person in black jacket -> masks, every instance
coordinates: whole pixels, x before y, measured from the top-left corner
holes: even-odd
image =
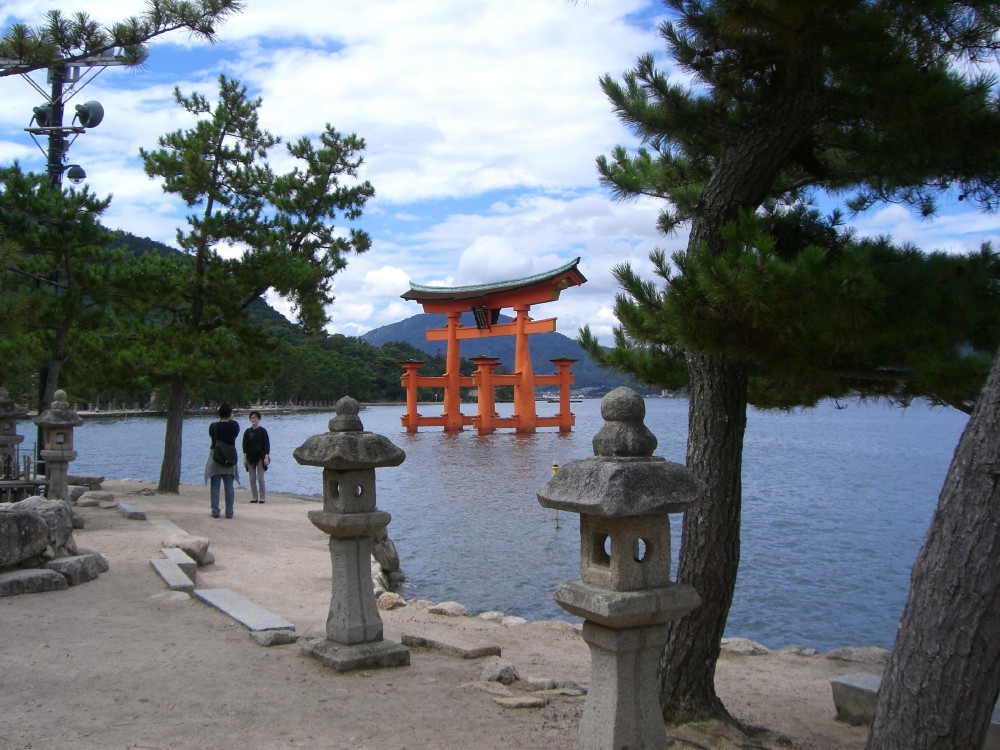
[[[239,481],[238,468],[235,458],[235,443],[240,431],[239,424],[233,420],[233,408],[227,403],[222,403],[218,411],[220,421],[209,424],[209,434],[212,439],[209,455],[205,470],[205,481],[210,483],[211,514],[215,519],[220,517],[219,495],[221,483],[225,488],[225,518],[234,518],[234,480]],[[217,442],[231,446],[234,461],[231,466],[219,462],[216,457],[215,448]]]
[[[248,471],[249,481],[252,496],[251,503],[265,503],[266,490],[264,473],[270,462],[269,454],[270,450],[269,437],[265,428],[259,426],[261,415],[259,411],[251,411],[249,415],[251,426],[243,435],[243,460],[244,468]]]

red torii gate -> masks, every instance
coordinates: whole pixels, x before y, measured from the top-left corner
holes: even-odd
[[[442,376],[420,376],[417,371],[423,363],[418,361],[403,362],[404,373],[401,380],[407,391],[407,412],[401,419],[408,432],[417,432],[419,426],[442,426],[446,432],[461,432],[466,424],[473,426],[482,434],[490,434],[500,427],[513,427],[517,432],[532,433],[539,427],[556,426],[562,432],[569,432],[576,420],[570,409],[570,389],[573,379],[570,368],[575,359],[565,358],[551,360],[558,369],[553,375],[536,375],[532,370],[528,340],[529,334],[555,331],[556,318],[533,320],[528,315],[531,305],[557,300],[562,290],[585,283],[586,279],[577,268],[580,257],[567,264],[536,276],[488,284],[447,288],[410,284],[411,288],[401,298],[419,302],[425,312],[447,314],[447,328],[426,330],[428,341],[447,340],[446,373]],[[503,335],[515,335],[515,372],[511,376],[494,373],[499,361],[494,357],[473,357],[478,371],[471,377],[460,376],[460,340],[485,338]],[[417,390],[418,386],[444,388],[444,407],[441,417],[420,416],[417,411]],[[559,412],[553,417],[538,417],[535,408],[535,385],[557,385],[559,389]],[[495,413],[494,388],[501,385],[514,385],[514,415],[502,419]],[[461,413],[460,387],[476,387],[478,392],[477,414],[469,417]],[[500,309],[512,307],[516,314],[513,323],[499,323]],[[460,321],[462,312],[473,312],[476,326],[463,326]]]

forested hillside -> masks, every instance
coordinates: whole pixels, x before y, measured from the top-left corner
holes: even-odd
[[[362,401],[404,401],[406,393],[400,384],[401,360],[420,359],[426,363],[420,372],[425,375],[441,375],[445,369],[444,353],[433,357],[404,342],[385,341],[376,346],[361,338],[325,333],[307,334],[263,301],[259,300],[249,306],[249,322],[263,331],[258,346],[250,350],[230,382],[224,385],[206,385],[192,393],[192,401],[227,401],[239,405],[258,403],[303,404],[334,401],[347,394]],[[165,244],[119,231],[116,244],[136,255],[149,252],[168,254],[178,252]],[[100,399],[142,403],[144,399],[142,382],[131,387],[102,393]],[[471,374],[475,367],[464,358],[461,367],[462,374]],[[435,394],[429,389],[421,389],[420,398],[432,400]],[[79,398],[96,398],[96,395],[80,393]]]

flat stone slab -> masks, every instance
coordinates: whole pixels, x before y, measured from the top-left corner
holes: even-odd
[[[402,666],[408,666],[410,662],[410,652],[406,647],[394,641],[387,640],[351,645],[340,644],[326,639],[316,639],[303,642],[299,645],[303,652],[337,671],[351,671],[359,669],[386,668]]]
[[[161,548],[160,551],[164,558],[176,564],[187,578],[193,583],[196,583],[197,569],[197,562],[182,549],[175,547]]]
[[[494,644],[477,645],[449,638],[433,637],[423,635],[403,633],[401,637],[402,645],[413,647],[432,648],[465,659],[473,659],[491,656],[501,656],[501,646]]]
[[[831,681],[833,696],[838,718],[852,725],[867,725],[873,721],[881,677],[867,673],[853,673],[838,678]],[[1000,702],[992,713],[983,750],[1000,750]]]
[[[166,584],[169,590],[174,591],[181,591],[191,594],[194,590],[194,583],[184,572],[178,564],[172,560],[164,558],[152,558],[149,563]]]
[[[55,570],[37,569],[17,570],[0,573],[0,596],[11,596],[29,593],[64,590],[69,587],[66,578]]]
[[[171,534],[187,535],[187,532],[186,532],[171,521],[164,519],[148,519],[149,523],[155,527]]]
[[[228,589],[196,589],[193,593],[195,597],[220,610],[252,631],[288,629],[294,631],[296,626]]]
[[[878,691],[881,680],[879,676],[867,673],[854,673],[839,677],[831,681],[832,694],[838,718],[852,725],[870,724],[874,717]]]
[[[118,502],[118,507],[125,518],[129,520],[147,520],[146,512],[137,502],[124,500]]]

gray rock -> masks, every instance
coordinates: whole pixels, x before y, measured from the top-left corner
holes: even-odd
[[[380,610],[386,611],[395,609],[406,606],[406,601],[399,594],[392,592],[385,592],[377,597],[377,605]]]
[[[504,616],[501,621],[501,624],[507,627],[515,627],[525,625],[529,622],[525,618],[518,616]]]
[[[210,541],[205,538],[196,537],[191,535],[179,535],[175,534],[167,537],[163,540],[163,547],[175,547],[181,549],[186,553],[200,566],[202,566],[214,563],[214,558],[209,551],[209,547]]]
[[[509,697],[494,697],[493,702],[505,708],[540,708],[545,707],[548,703],[548,699],[536,693],[528,695],[516,695]]]
[[[484,663],[480,678],[480,680],[485,681],[499,682],[503,684],[508,685],[520,679],[517,669],[511,662],[501,658],[494,658],[488,660]]]
[[[386,538],[373,544],[372,555],[387,575],[391,572],[399,571],[400,567],[400,562],[397,549],[391,539]]]
[[[489,611],[480,613],[477,617],[484,620],[497,623],[501,623],[505,616],[504,613],[497,611]]]
[[[70,586],[75,586],[96,579],[100,573],[107,571],[109,567],[105,558],[97,553],[88,553],[86,554],[57,558],[44,564],[45,569],[53,570],[62,575]]]
[[[25,509],[15,509],[16,504],[0,504],[0,570],[5,569],[39,556],[48,546],[48,532],[44,518],[37,512]]]
[[[260,645],[266,647],[291,644],[296,642],[299,639],[294,630],[284,629],[274,629],[276,630],[251,631],[251,637]]]
[[[769,653],[769,649],[760,643],[744,638],[723,638],[721,642],[722,649],[728,652],[740,655],[764,655]]]
[[[11,596],[30,593],[65,590],[69,585],[64,576],[54,570],[40,569],[31,569],[29,570],[17,570],[0,573],[0,597]]]
[[[32,497],[13,504],[15,510],[27,509],[37,512],[43,519],[47,527],[48,543],[57,554],[67,553],[76,554],[76,543],[73,537],[73,526],[72,513],[68,504],[61,500],[50,500],[40,497]]]
[[[505,686],[495,681],[488,681],[481,680],[463,684],[461,687],[478,692],[481,692],[496,696],[508,697],[513,695],[513,692]]]
[[[116,503],[113,493],[101,490],[101,491],[90,490],[83,493],[77,500],[77,505],[87,507],[97,505],[104,507],[102,504],[107,503]]]
[[[470,615],[469,610],[463,605],[459,603],[451,601],[447,601],[428,607],[427,611],[433,614],[437,614],[455,617],[461,616],[466,617]]]
[[[887,665],[891,651],[883,648],[868,646],[870,647],[845,647],[832,650],[826,653],[826,657],[830,659],[836,659],[849,662],[882,665]]]
[[[67,488],[69,498],[73,501],[77,501],[81,495],[88,491],[89,488],[87,486],[79,485],[72,485]]]
[[[552,690],[556,689],[557,685],[556,681],[550,678],[530,677],[526,677],[523,681],[525,686],[529,689],[534,690]]]

